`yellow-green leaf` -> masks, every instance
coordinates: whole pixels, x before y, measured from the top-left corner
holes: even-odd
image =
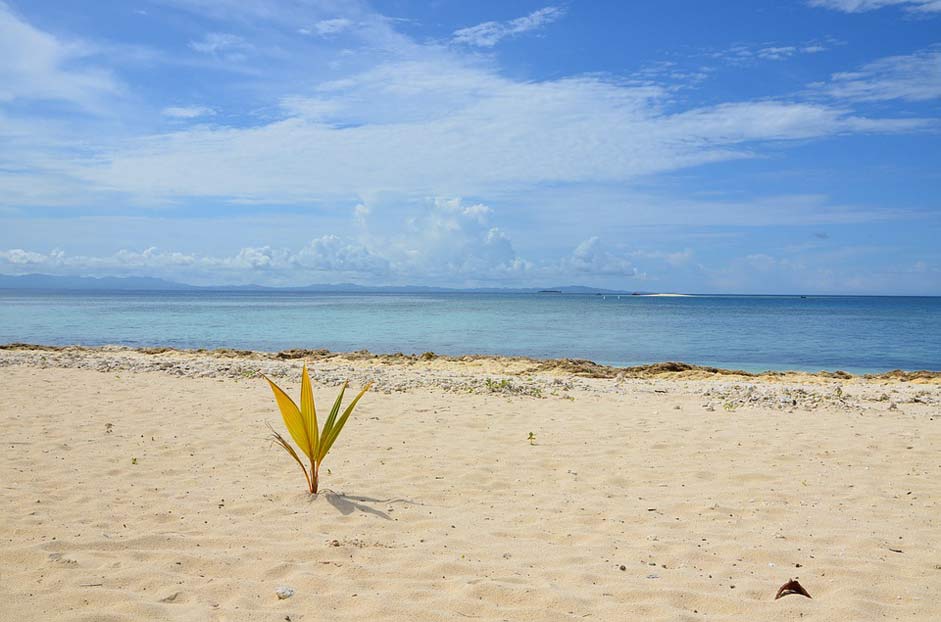
[[[342,386],[321,433],[321,438],[324,439],[328,438],[334,425],[346,389],[348,385],[348,380]],[[318,456],[324,455],[323,448],[323,443],[321,443],[319,449]]]
[[[287,453],[295,460],[302,470],[310,488],[310,476],[306,468],[294,449],[283,437],[272,428],[269,423],[268,427],[271,431],[273,440],[279,445],[286,450]]]
[[[302,414],[292,399],[279,387],[269,378],[265,376],[274,394],[285,424],[291,436],[300,449],[310,458],[312,455],[310,452],[310,444],[305,423]]]
[[[301,395],[301,414],[306,427],[309,447],[305,453],[310,457],[318,455],[319,436],[319,432],[315,405],[312,393],[311,383],[307,368],[305,361],[302,374]]]
[[[341,431],[354,409],[357,403],[360,399],[370,387],[372,385],[366,384],[345,410],[340,418],[332,428],[329,435],[322,439],[319,456],[319,460],[322,461],[338,437]]]

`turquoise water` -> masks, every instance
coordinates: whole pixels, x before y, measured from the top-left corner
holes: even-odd
[[[763,369],[842,370],[856,373],[877,372],[898,368],[941,370],[941,298],[891,297],[754,297],[720,296],[676,298],[541,294],[350,294],[243,292],[48,292],[0,290],[0,343],[17,341],[29,343],[230,348],[276,351],[291,348],[325,348],[337,351],[365,349],[375,352],[523,355],[544,358],[585,358],[610,365],[634,365],[669,360],[758,371]]]

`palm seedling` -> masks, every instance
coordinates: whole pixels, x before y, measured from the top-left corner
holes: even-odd
[[[265,376],[272,390],[286,426],[292,439],[309,461],[309,469],[289,442],[269,425],[274,441],[286,450],[300,466],[305,476],[309,492],[315,495],[318,491],[319,472],[324,459],[336,440],[358,402],[371,385],[367,384],[340,415],[339,412],[348,381],[343,384],[323,428],[319,429],[310,380],[305,362],[303,367],[301,389],[301,404],[300,409],[287,394],[270,379]]]

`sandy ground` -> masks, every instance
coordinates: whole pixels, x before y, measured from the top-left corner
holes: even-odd
[[[342,365],[316,376],[315,394],[321,407],[335,395],[335,377],[378,375],[387,381],[364,398],[326,463],[321,495],[310,498],[297,465],[266,440],[265,422],[283,426],[265,381],[246,373],[200,377],[137,369],[90,369],[53,360],[0,359],[0,616],[2,620],[535,620],[941,620],[941,385],[857,380],[797,385],[783,381],[481,377],[479,368],[465,375],[466,384],[422,384],[430,369]],[[779,586],[795,576],[813,597],[773,598]],[[281,385],[297,396],[299,361],[287,361]],[[505,390],[526,383],[542,388],[534,396]],[[294,597],[278,600],[278,586],[294,588]]]

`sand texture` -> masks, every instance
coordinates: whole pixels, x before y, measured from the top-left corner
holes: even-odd
[[[383,361],[334,358],[313,367],[317,402],[323,410],[343,377],[376,379],[325,464],[321,495],[310,498],[296,463],[266,440],[266,421],[283,430],[270,390],[257,372],[271,373],[296,398],[301,361],[126,351],[27,351],[0,351],[0,619],[5,621],[283,620],[925,620],[941,620],[941,386],[936,379],[905,381],[792,375],[764,378],[681,372],[654,377],[585,378],[558,370],[534,370],[519,361]],[[779,586],[795,576],[813,597],[773,598]],[[293,597],[278,599],[278,587],[293,588]]]

